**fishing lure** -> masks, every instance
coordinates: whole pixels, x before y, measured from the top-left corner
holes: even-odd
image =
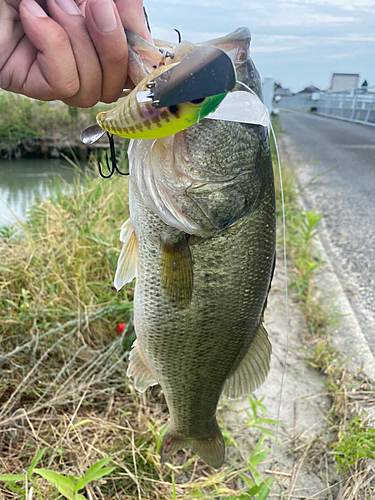
[[[248,92],[231,92],[237,83],[235,68],[229,56],[219,48],[210,46],[196,48],[181,62],[159,67],[142,81],[111,110],[99,113],[96,118],[98,124],[87,128],[81,134],[81,141],[89,145],[96,141],[107,131],[110,143],[112,167],[109,166],[108,157],[106,158],[109,174],[104,175],[98,162],[100,175],[105,178],[110,177],[116,170],[119,174],[128,175],[118,170],[116,164],[114,150],[113,134],[132,139],[157,139],[178,133],[205,118],[257,124],[268,126],[269,122],[268,111],[255,93],[247,87]],[[167,54],[172,60],[174,54]]]
[[[123,98],[116,107],[111,110],[99,113],[96,118],[98,125],[103,131],[91,127],[83,132],[81,137],[83,142],[87,142],[92,138],[94,142],[105,132],[132,139],[156,139],[174,134],[187,128],[214,111],[224,99],[228,92],[234,88],[236,81],[235,69],[231,60],[222,50],[215,47],[208,46],[196,49],[189,54],[182,62],[161,66],[141,81],[130,94]]]
[[[158,76],[169,70],[173,65],[158,68],[158,69],[146,78],[126,97],[114,109],[99,113],[96,118],[98,125],[109,133],[132,139],[156,139],[172,135],[189,127],[216,109],[225,97],[226,93],[181,103],[173,104],[163,107],[156,107],[151,99],[143,94],[151,94],[147,87]],[[139,101],[146,98],[145,102]]]

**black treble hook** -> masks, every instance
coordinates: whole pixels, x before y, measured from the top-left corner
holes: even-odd
[[[181,38],[181,34],[179,30],[175,29],[174,30],[178,35],[178,43],[180,44],[182,39]]]
[[[108,175],[104,175],[102,171],[100,159],[97,160],[98,165],[99,173],[101,177],[106,179],[112,177],[112,175],[116,172],[121,175],[129,175],[129,172],[125,173],[120,171],[117,166],[116,163],[115,148],[114,144],[113,135],[107,132],[107,134],[109,141],[110,146],[111,162],[112,168],[110,168],[107,151],[106,154],[106,165],[109,173]]]

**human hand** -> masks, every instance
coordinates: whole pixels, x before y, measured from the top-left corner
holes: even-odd
[[[83,0],[77,5],[74,0],[41,0],[42,5],[33,0],[0,0],[0,88],[41,100],[49,100],[60,99],[70,106],[91,107],[99,101],[112,102],[118,99],[127,79],[127,45],[124,27],[152,42],[152,38],[145,25],[142,0],[101,0]]]

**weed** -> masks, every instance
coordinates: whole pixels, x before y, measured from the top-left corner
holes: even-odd
[[[368,420],[361,414],[346,422],[345,428],[339,430],[338,435],[338,441],[331,443],[332,450],[329,452],[335,456],[338,463],[337,470],[349,475],[351,472],[351,468],[355,469],[362,458],[375,459],[375,429],[368,426]]]
[[[262,402],[264,397],[259,400],[256,400],[249,395],[248,398],[252,412],[252,415],[248,410],[244,409],[248,418],[247,422],[245,424],[246,427],[252,427],[260,430],[263,434],[275,439],[273,432],[263,426],[266,425],[279,425],[277,421],[270,419],[266,418],[266,409]],[[262,416],[257,415],[260,410]]]
[[[264,440],[266,436],[264,434],[259,440],[250,457],[248,465],[253,475],[253,480],[251,480],[242,474],[241,477],[250,489],[246,492],[237,497],[240,500],[251,500],[249,499],[265,500],[271,491],[271,487],[274,481],[274,478],[268,478],[264,480],[257,470],[257,466],[264,461],[266,457],[271,451],[269,448],[265,449],[262,449]]]
[[[92,481],[97,480],[113,472],[117,467],[103,467],[113,459],[109,458],[105,458],[97,462],[87,470],[86,474],[81,478],[70,476],[66,477],[53,471],[42,469],[34,469],[34,472],[53,484],[62,495],[69,500],[86,500],[86,497],[78,493],[81,490]]]
[[[78,492],[84,488],[89,483],[94,480],[97,480],[114,471],[116,467],[104,467],[112,458],[107,458],[100,460],[88,469],[84,477],[78,478],[71,476],[67,477],[50,470],[36,468],[37,463],[39,462],[46,450],[46,447],[36,455],[31,464],[26,475],[6,475],[0,476],[0,481],[7,483],[9,489],[13,492],[20,493],[25,493],[29,489],[38,487],[38,485],[31,477],[33,473],[37,474],[55,486],[59,493],[69,500],[87,500],[84,496]],[[25,487],[16,488],[14,484],[21,481],[25,483]]]
[[[103,180],[86,175],[84,190],[82,186],[82,178],[77,177],[70,195],[65,195],[57,188],[55,197],[31,208],[28,220],[11,239],[0,241],[2,253],[2,273],[0,277],[0,320],[2,324],[2,332],[7,338],[25,331],[37,337],[48,331],[58,323],[68,321],[96,310],[98,306],[111,305],[113,313],[110,320],[96,318],[96,323],[91,325],[88,341],[98,345],[101,335],[113,330],[119,313],[128,318],[132,303],[126,302],[127,293],[117,294],[112,285],[113,276],[119,252],[118,238],[121,224],[128,216],[127,199],[127,180]],[[132,287],[128,286],[129,298],[132,293]]]

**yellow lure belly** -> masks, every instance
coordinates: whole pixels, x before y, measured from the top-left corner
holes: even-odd
[[[198,103],[188,102],[178,104],[167,107],[155,108],[150,101],[140,103],[137,100],[137,93],[141,92],[148,91],[147,84],[154,79],[177,64],[176,63],[168,66],[161,66],[139,83],[131,93],[120,101],[118,105],[111,110],[99,113],[96,118],[98,125],[106,131],[112,134],[132,139],[156,139],[172,135],[187,128],[200,120],[216,109],[228,93],[207,97]]]

